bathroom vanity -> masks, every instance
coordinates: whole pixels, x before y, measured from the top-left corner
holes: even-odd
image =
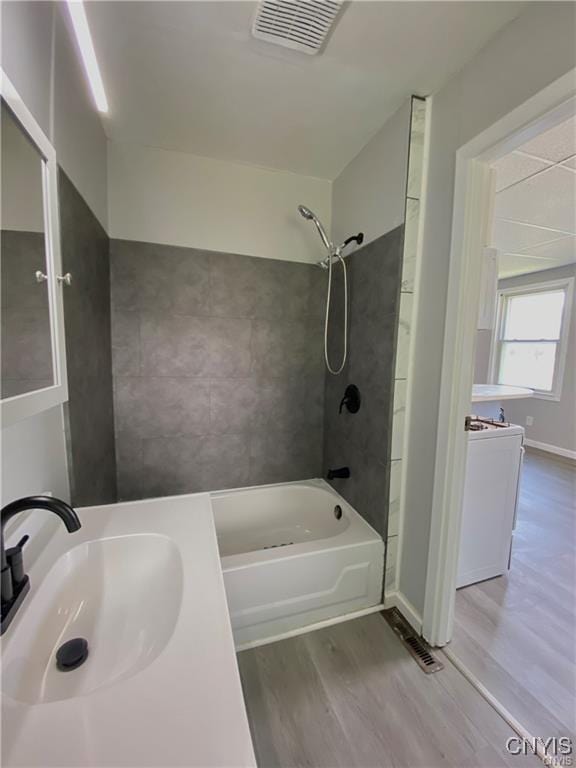
[[[237,664],[209,495],[208,493],[79,509],[82,528],[69,536],[50,514],[21,515],[8,532],[7,544],[31,534],[27,565],[31,584],[30,592],[3,638],[2,708],[3,712],[3,765],[8,766],[116,766],[175,765],[198,766],[256,766]],[[86,663],[70,672],[56,669],[55,654],[64,641],[80,636],[89,643]]]
[[[255,761],[236,659],[236,650],[302,631],[307,627],[380,610],[385,546],[380,535],[323,479],[227,491],[184,495],[77,509],[79,528],[68,534],[57,517],[35,508],[12,517],[6,526],[8,547],[28,536],[23,555],[32,586],[3,637],[4,764],[35,766],[116,766],[120,765],[255,766]],[[72,665],[62,670],[62,662],[72,654]]]

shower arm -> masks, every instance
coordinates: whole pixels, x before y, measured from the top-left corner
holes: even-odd
[[[343,243],[338,246],[331,245],[329,254],[322,260],[316,263],[324,268],[328,268],[330,260],[336,259],[337,260],[346,258],[346,254],[341,253],[347,246],[354,242],[358,245],[361,245],[364,239],[364,234],[361,232],[356,235],[348,237]]]

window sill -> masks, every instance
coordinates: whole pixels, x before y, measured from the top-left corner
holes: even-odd
[[[555,402],[559,402],[561,398],[560,394],[552,393],[539,392],[534,390],[533,398]]]

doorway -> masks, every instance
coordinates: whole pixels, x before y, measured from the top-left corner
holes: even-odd
[[[448,648],[531,733],[561,736],[575,733],[576,650],[574,643],[576,624],[576,512],[574,502],[576,486],[576,319],[573,312],[576,254],[576,119],[573,115],[490,164],[495,176],[490,245],[482,255],[483,275],[475,347],[475,363],[458,566],[454,634]]]
[[[463,516],[469,436],[464,430],[464,417],[471,414],[471,395],[474,373],[477,328],[484,248],[492,244],[493,203],[495,199],[493,165],[512,152],[522,152],[520,148],[574,116],[576,112],[572,78],[564,78],[542,92],[459,150],[457,157],[451,264],[442,383],[441,412],[443,416],[435,475],[436,479],[423,627],[423,634],[432,644],[442,646],[448,644],[447,653],[453,656],[458,642],[459,610],[456,594]],[[535,453],[528,456],[521,486],[519,514],[524,531],[536,527],[527,512],[536,505],[534,483],[546,486],[542,479],[548,470],[554,484],[562,477],[569,499],[573,494],[570,488],[570,465],[554,470],[548,463],[560,461],[560,457],[540,456]],[[501,371],[498,364],[511,350],[502,351],[510,339],[498,337],[495,327],[491,339],[487,380],[492,382],[506,377],[506,371]],[[497,320],[501,329],[507,300],[497,284],[499,313]],[[528,723],[520,710],[510,716],[533,730],[539,725],[536,721]],[[490,689],[490,681],[477,680],[496,698],[502,693]],[[551,370],[554,385],[559,370],[559,355]],[[524,609],[529,617],[531,598],[527,595]],[[487,635],[479,645],[490,645],[492,641]],[[548,732],[552,728],[543,723],[539,731]],[[478,616],[478,605],[467,610]],[[565,673],[573,678],[573,669],[563,668]],[[472,664],[468,656],[468,670],[473,678]],[[500,418],[499,410],[486,418]],[[480,604],[488,598],[479,594]],[[524,539],[526,553],[531,549]],[[505,409],[504,420],[510,418]],[[529,451],[538,447],[528,445]]]

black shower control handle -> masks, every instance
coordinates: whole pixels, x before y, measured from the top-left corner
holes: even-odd
[[[341,415],[345,405],[349,413],[354,414],[359,411],[361,404],[361,397],[358,389],[355,385],[351,384],[347,386],[339,406],[339,412]]]

